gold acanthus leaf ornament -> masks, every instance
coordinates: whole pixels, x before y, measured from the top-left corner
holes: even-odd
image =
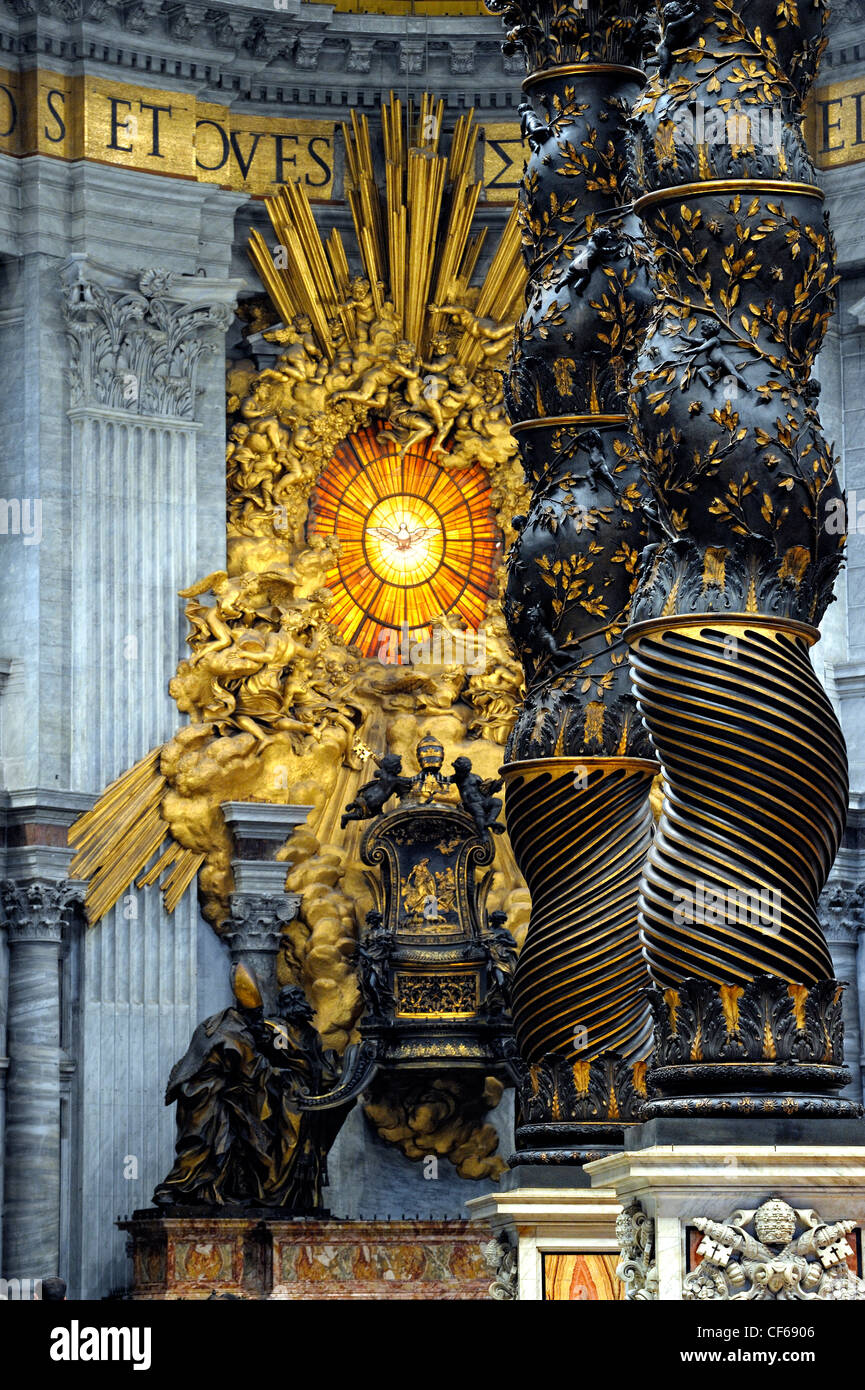
[[[339,231],[322,240],[302,186],[285,186],[267,205],[277,242],[272,250],[253,232],[250,253],[280,321],[265,333],[282,351],[264,370],[247,360],[230,364],[227,379],[229,423],[227,565],[184,590],[190,646],[169,687],[187,725],[116,780],[72,829],[73,875],[88,880],[88,921],[97,923],[131,885],[160,884],[171,912],[198,875],[203,913],[218,932],[225,922],[233,885],[231,839],[220,806],[229,800],[311,805],[310,821],[285,848],[303,903],[280,969],[305,983],[327,1042],[341,1048],[354,1033],[359,1004],[349,951],[362,917],[357,867],[358,829],[339,830],[339,812],[365,778],[360,750],[400,752],[409,770],[420,733],[431,730],[452,758],[466,752],[482,776],[496,775],[520,690],[521,671],[508,648],[498,595],[491,598],[480,630],[483,661],[473,664],[389,666],[364,657],[341,637],[330,616],[335,594],[327,587],[339,543],[308,528],[310,500],[317,479],[348,434],[376,420],[402,452],[420,437],[436,445],[435,462],[450,472],[480,464],[489,477],[491,503],[505,543],[512,539],[511,516],[526,509],[527,493],[504,411],[497,363],[503,358],[525,282],[516,219],[509,219],[480,286],[472,284],[487,232],[471,230],[482,185],[474,175],[477,128],[471,115],[460,117],[444,153],[443,106],[429,97],[405,114],[395,97],[381,110],[387,181],[381,198],[367,119],[354,115],[345,130],[356,274]],[[499,843],[489,904],[509,908],[511,930],[525,930],[527,893],[507,845]]]

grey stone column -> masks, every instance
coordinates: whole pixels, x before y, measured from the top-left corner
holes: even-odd
[[[300,906],[300,895],[285,892],[284,885],[291,862],[274,858],[295,828],[307,819],[311,806],[245,802],[226,802],[221,807],[234,839],[233,872],[236,892],[232,895],[230,922],[224,934],[233,963],[242,961],[257,978],[267,1009],[273,1008],[277,991],[276,960],[282,928],[296,917]]]
[[[819,907],[820,920],[830,949],[837,979],[849,983],[844,995],[843,1012],[845,1039],[845,1061],[851,1072],[851,1082],[843,1094],[862,1099],[865,1074],[865,1058],[862,1054],[862,1021],[865,1014],[865,999],[863,995],[860,963],[862,931],[865,926],[865,884],[850,888],[836,883],[828,885],[821,896]]]
[[[241,963],[253,974],[260,987],[266,1010],[271,1011],[275,1003],[277,990],[276,959],[283,927],[296,918],[300,902],[300,895],[284,892],[278,895],[250,894],[233,894],[231,902],[231,915],[224,935],[228,945],[232,964]],[[286,865],[279,864],[284,879]]]
[[[68,749],[71,784],[97,792],[151,749],[165,742],[183,721],[167,690],[184,647],[187,624],[177,590],[225,565],[224,341],[241,281],[225,278],[198,244],[198,226],[214,191],[119,177],[116,170],[98,186],[130,215],[110,249],[93,237],[67,259],[62,276],[62,307],[67,336],[69,567],[65,584],[72,596],[63,644],[69,669],[65,697],[74,731]],[[145,1204],[174,1146],[173,1114],[163,1104],[165,1082],[201,1014],[198,997],[199,911],[193,888],[169,917],[157,891],[130,891],[81,942],[79,1180],[73,1193],[72,1286],[83,1298],[99,1296],[126,1281],[123,1241],[113,1226],[117,1216]],[[236,198],[231,196],[204,234],[229,242]],[[148,202],[157,211],[149,232],[138,220]],[[208,275],[192,274],[195,263],[212,265]],[[89,255],[93,248],[111,256],[111,265]]]
[[[60,1044],[61,1038],[60,953],[63,934],[80,899],[81,885],[67,881],[22,883],[6,880],[0,887],[7,928],[10,956],[7,1029],[10,1065],[7,1084],[5,1154],[4,1276],[10,1278],[43,1278],[58,1274],[60,1257]]]
[[[3,1267],[3,1222],[6,1116],[6,1086],[9,1062],[7,1036],[8,978],[8,948],[6,942],[6,926],[5,922],[0,925],[0,1271]]]

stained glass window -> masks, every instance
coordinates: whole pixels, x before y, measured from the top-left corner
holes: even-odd
[[[493,575],[500,553],[501,540],[490,505],[489,477],[480,465],[451,472],[439,465],[427,439],[401,453],[392,440],[379,440],[380,425],[372,425],[345,439],[316,485],[310,512],[310,529],[340,538],[340,554],[326,581],[336,597],[329,616],[347,642],[356,644],[366,656],[394,650],[393,633],[420,636],[440,613],[458,614],[471,629],[478,628],[494,585]]]

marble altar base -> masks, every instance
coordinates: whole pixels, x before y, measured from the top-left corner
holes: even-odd
[[[486,1228],[463,1221],[347,1221],[274,1219],[271,1215],[191,1216],[144,1211],[118,1223],[128,1234],[128,1252],[132,1261],[131,1299],[138,1300],[202,1300],[222,1295],[259,1300],[480,1300],[488,1297],[491,1277],[482,1255],[492,1233]]]

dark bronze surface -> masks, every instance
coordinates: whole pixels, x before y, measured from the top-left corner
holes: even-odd
[[[636,5],[589,4],[585,9],[551,0],[540,4],[492,3],[508,28],[505,51],[522,50],[528,71],[520,113],[528,152],[520,196],[522,238],[529,279],[506,378],[505,399],[533,495],[507,559],[505,615],[526,674],[526,694],[506,749],[506,820],[514,852],[532,895],[532,916],[511,992],[522,1064],[540,1065],[548,1079],[534,1094],[524,1071],[519,1093],[517,1161],[573,1162],[623,1139],[613,1091],[595,1086],[598,1055],[609,1053],[625,1071],[648,1050],[650,1030],[643,989],[647,981],[636,930],[636,890],[650,834],[649,790],[656,767],[630,684],[624,634],[646,536],[639,463],[630,439],[626,416],[628,380],[652,305],[648,275],[626,189],[628,114],[644,80],[639,66],[645,38]],[[588,1089],[560,1126],[577,1072]]]
[[[788,982],[771,975],[759,975],[744,985],[717,985],[703,979],[687,978],[675,988],[649,991],[655,1023],[655,1047],[648,1073],[649,1095],[642,1108],[642,1119],[683,1116],[823,1116],[854,1118],[862,1114],[862,1105],[834,1094],[851,1079],[843,1064],[842,983],[829,978],[810,985]]]
[[[173,1068],[166,1091],[165,1104],[177,1104],[176,1163],[154,1194],[154,1202],[161,1207],[206,1210],[223,1207],[268,1208],[304,1212],[322,1210],[322,1187],[326,1180],[326,1156],[351,1106],[345,1104],[321,1114],[297,1115],[295,1101],[300,1091],[317,1091],[337,1077],[340,1067],[336,1054],[324,1050],[312,1020],[312,1011],[299,987],[286,987],[280,992],[276,1017],[269,1018],[246,995],[257,992],[250,978],[234,985],[238,1004],[200,1023],[185,1055]]]
[[[772,974],[793,982],[812,983],[833,976],[832,960],[817,918],[817,900],[841,841],[847,804],[846,749],[835,714],[813,671],[808,654],[814,630],[731,614],[721,619],[668,618],[633,628],[631,654],[635,686],[660,757],[668,790],[640,888],[640,931],[653,980],[664,987],[696,974],[718,983],[745,983],[758,973]]]

